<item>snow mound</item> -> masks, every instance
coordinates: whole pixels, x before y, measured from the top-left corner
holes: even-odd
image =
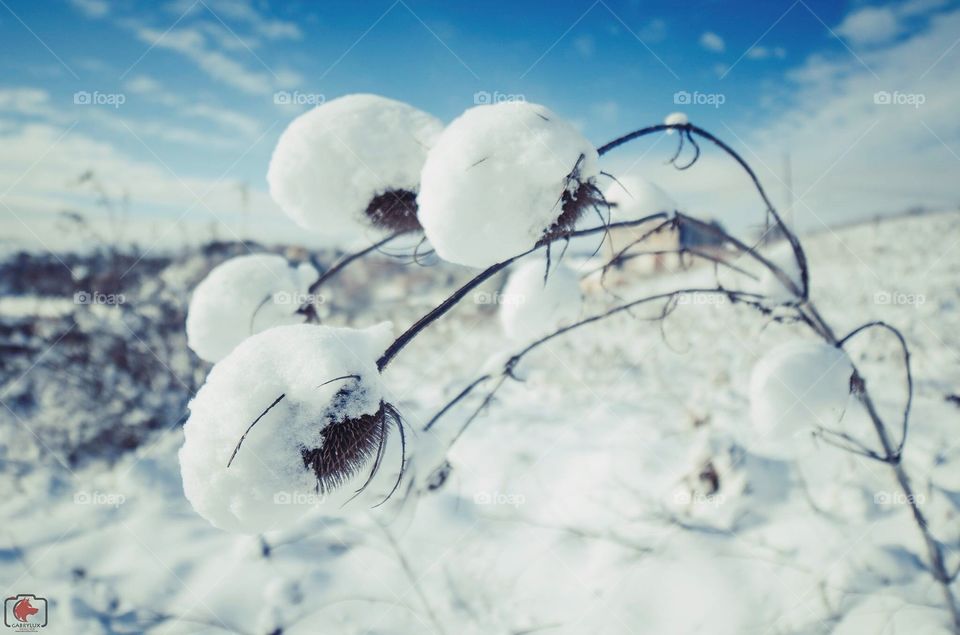
[[[572,216],[564,226],[572,226],[576,219],[577,203],[584,205],[587,201],[585,192],[599,173],[598,156],[595,148],[575,127],[542,106],[525,102],[504,102],[470,108],[447,127],[429,154],[423,168],[419,198],[419,217],[428,238],[440,257],[448,261],[474,267],[486,267],[530,249],[567,213]]]
[[[499,315],[502,327],[508,337],[517,341],[528,342],[554,331],[558,328],[576,321],[581,311],[582,296],[577,275],[565,265],[559,264],[552,268],[545,284],[543,279],[547,264],[543,258],[535,258],[519,264],[511,274],[505,287],[498,299],[500,304]]]
[[[188,345],[200,358],[210,362],[217,362],[225,356],[238,344],[249,336],[274,326],[303,322],[305,318],[296,312],[307,295],[309,287],[319,276],[317,270],[307,262],[295,267],[281,256],[272,254],[255,254],[232,258],[214,268],[200,283],[193,292],[186,321]]]
[[[614,222],[636,220],[660,212],[672,212],[678,209],[676,201],[657,185],[639,176],[629,175],[611,182],[604,192],[604,196],[611,207],[610,219]]]
[[[787,342],[771,350],[753,368],[750,385],[751,421],[760,435],[759,444],[788,450],[796,442],[795,435],[819,426],[834,429],[843,417],[848,405],[853,367],[844,351],[824,343],[802,340]]]
[[[357,460],[363,463],[334,488],[321,487],[316,473],[308,467],[305,452],[336,442],[335,451],[348,452],[364,442],[356,424],[346,439],[331,435],[340,425],[375,415],[383,408],[383,388],[375,361],[392,339],[389,322],[362,330],[311,325],[289,325],[274,328],[249,338],[213,367],[206,381],[190,404],[190,416],[184,427],[185,441],[179,453],[184,493],[196,511],[216,527],[245,534],[286,527],[318,505],[333,514],[366,482],[374,458],[371,451]],[[388,449],[382,467],[375,479],[395,480],[400,461]],[[234,451],[246,430],[280,395],[285,395],[250,430],[235,456]]]
[[[399,215],[405,228],[417,229],[414,197],[428,150],[443,128],[438,119],[405,103],[370,94],[352,94],[330,101],[297,117],[282,134],[271,158],[267,178],[271,195],[283,211],[302,227],[318,232],[332,241],[347,240],[362,236],[372,227],[395,230],[387,220],[391,215]]]

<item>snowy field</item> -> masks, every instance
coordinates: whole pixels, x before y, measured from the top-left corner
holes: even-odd
[[[313,511],[293,528],[246,537],[217,530],[195,512],[184,496],[177,453],[185,439],[175,419],[109,468],[98,462],[68,470],[48,458],[30,470],[15,472],[16,435],[5,437],[5,500],[0,545],[0,574],[9,594],[30,593],[49,599],[49,633],[267,633],[486,634],[556,633],[855,634],[938,634],[951,632],[940,589],[924,566],[927,552],[888,467],[817,442],[801,430],[785,441],[760,434],[751,424],[748,393],[754,362],[779,343],[808,335],[797,326],[776,323],[749,307],[694,295],[660,323],[654,306],[588,326],[539,350],[520,366],[521,382],[508,382],[450,450],[451,473],[440,488],[429,477],[442,448],[479,404],[479,395],[448,412],[428,434],[417,431],[496,356],[513,351],[493,313],[471,296],[400,354],[383,377],[389,397],[413,433],[410,470],[403,492],[381,508],[334,516]],[[960,215],[949,212],[858,225],[803,237],[810,261],[813,301],[839,334],[875,318],[901,327],[911,347],[916,395],[904,462],[934,535],[947,546],[948,571],[960,566],[960,285]],[[906,396],[900,352],[893,337],[873,332],[858,339],[852,350],[883,415],[896,422]],[[436,288],[398,303],[384,301],[351,325],[361,327],[392,319],[398,331],[444,294]],[[662,289],[714,284],[711,267],[700,267],[616,288],[627,299]],[[584,317],[617,302],[596,285],[585,284]],[[868,420],[851,407],[841,424],[848,433],[872,441]],[[30,313],[28,301],[4,301],[3,315]],[[583,273],[598,264],[568,260]],[[58,315],[66,306],[35,308]]]

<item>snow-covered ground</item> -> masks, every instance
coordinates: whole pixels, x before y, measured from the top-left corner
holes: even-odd
[[[404,503],[343,519],[312,515],[294,529],[252,538],[219,531],[194,512],[183,494],[176,454],[184,439],[176,424],[107,470],[95,464],[78,471],[46,466],[8,481],[0,532],[0,572],[7,594],[31,593],[48,599],[50,633],[486,633],[708,633],[712,635],[756,633],[948,633],[940,590],[926,570],[922,541],[887,467],[799,436],[786,448],[761,437],[750,424],[748,393],[752,366],[767,350],[794,337],[809,337],[799,326],[774,323],[751,308],[693,295],[662,323],[641,321],[657,312],[652,306],[587,327],[536,352],[522,367],[525,383],[509,382],[451,449],[451,475],[438,490],[423,489]],[[960,390],[960,214],[946,213],[855,226],[806,238],[814,301],[839,334],[875,318],[900,326],[912,347],[916,395],[905,461],[934,534],[948,545],[950,571],[960,564],[960,407],[947,398]],[[383,377],[392,401],[415,431],[508,345],[495,315],[478,310],[475,295],[403,351]],[[899,350],[892,337],[872,333],[858,338],[852,358],[864,371],[882,414],[895,423],[906,396]],[[709,267],[617,288],[625,299],[673,287],[713,283]],[[432,433],[419,433],[419,445],[450,438],[477,404],[476,398],[441,419]],[[869,426],[852,408],[843,429],[872,442]],[[613,301],[593,285],[582,310],[587,316]],[[390,315],[374,313],[355,326],[369,326]],[[16,458],[17,448],[5,446],[6,459]]]

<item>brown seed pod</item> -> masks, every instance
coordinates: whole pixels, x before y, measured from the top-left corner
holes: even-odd
[[[600,189],[594,184],[593,180],[581,180],[580,167],[584,159],[582,154],[576,165],[566,179],[566,186],[560,198],[561,208],[561,215],[545,231],[541,239],[540,243],[549,243],[568,235],[573,231],[581,218],[588,209],[592,209],[598,213],[601,221],[604,225],[608,224],[608,218],[602,213],[601,208],[609,209],[609,207]]]
[[[387,402],[381,401],[379,408],[375,413],[353,418],[330,420],[320,432],[321,442],[317,448],[301,448],[301,456],[304,466],[313,471],[317,479],[316,490],[321,493],[330,492],[340,487],[369,466],[369,476],[356,493],[362,492],[380,469],[384,455],[386,442],[391,428],[395,426],[400,434],[402,451],[401,466],[397,482],[387,498],[396,490],[405,469],[405,434],[401,418],[396,408]],[[348,401],[354,389],[345,387],[335,395],[332,404]]]
[[[386,191],[373,197],[365,211],[366,216],[374,227],[392,232],[410,232],[423,230],[417,217],[417,193],[408,190],[396,189]]]

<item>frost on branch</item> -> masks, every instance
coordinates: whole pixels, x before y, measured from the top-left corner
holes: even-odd
[[[310,325],[282,325],[249,338],[215,366],[190,405],[190,417],[184,427],[185,442],[179,453],[185,495],[198,513],[218,528],[247,534],[285,527],[319,504],[328,513],[341,513],[341,506],[362,490],[364,494],[351,504],[366,509],[392,490],[402,469],[403,457],[395,427],[400,425],[395,409],[386,401],[375,359],[391,340],[391,326],[386,323],[363,330]]]
[[[333,240],[348,240],[367,234],[371,228],[392,232],[418,230],[416,198],[421,169],[429,149],[442,129],[441,122],[429,114],[401,102],[370,94],[354,94],[332,100],[296,118],[283,133],[273,153],[267,177],[271,195],[284,212],[300,225]]]
[[[499,317],[505,333],[510,338],[519,342],[530,341],[576,321],[581,311],[582,296],[577,275],[562,263],[552,267],[545,282],[544,277],[547,264],[543,258],[534,258],[520,264],[511,274],[500,298]]]
[[[797,433],[816,428],[832,429],[842,420],[848,406],[853,367],[845,352],[837,347],[814,341],[799,340],[785,343],[773,349],[758,362],[752,372],[750,384],[751,419],[760,436],[761,443],[775,450],[788,452],[792,441]]]
[[[312,265],[305,263],[295,266],[282,257],[274,254],[255,254],[233,258],[214,268],[195,289],[189,306],[186,327],[189,347],[201,358],[210,362],[217,362],[225,356],[238,344],[249,336],[274,326],[303,322],[305,318],[298,310],[311,284],[320,275]]]
[[[602,200],[594,183],[599,171],[597,151],[576,128],[543,106],[524,102],[506,102],[471,108],[449,125],[428,155],[421,177],[421,189],[418,198],[420,221],[429,240],[439,256],[448,261],[474,267],[486,267],[531,249],[541,239],[561,236],[570,231],[582,214]]]

